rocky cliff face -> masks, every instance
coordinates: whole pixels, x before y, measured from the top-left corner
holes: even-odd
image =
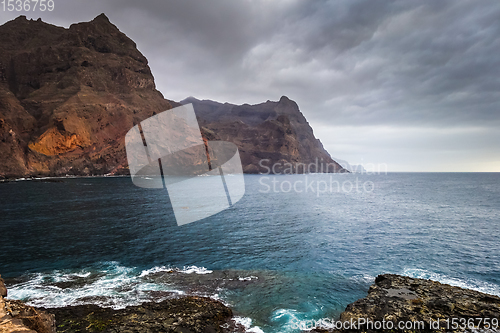
[[[245,173],[304,173],[304,169],[311,172],[346,172],[343,168],[330,157],[319,140],[315,138],[312,129],[294,101],[283,95],[278,102],[269,101],[255,105],[235,105],[227,103],[223,104],[207,100],[201,101],[192,97],[182,100],[181,104],[192,103],[201,126],[204,136],[211,140],[221,140],[233,142],[238,146],[239,151]]]
[[[40,20],[34,21],[21,16],[0,26],[0,178],[41,176],[128,174],[128,168],[123,137],[129,129],[139,122],[157,113],[165,111],[178,104],[165,99],[155,88],[154,79],[146,59],[137,49],[135,43],[115,27],[102,13],[90,22],[74,24],[67,29],[45,23]],[[267,102],[256,106],[245,105],[239,106],[195,101],[199,108],[199,115],[204,138],[226,140],[236,143],[240,149],[245,172],[259,172],[258,163],[261,159],[269,159],[271,164],[277,162],[315,162],[316,157],[321,161],[334,163],[314,135],[295,103],[284,97],[278,102]]]
[[[123,171],[127,167],[123,136],[134,124],[154,114],[172,107],[155,88],[154,80],[146,59],[136,48],[135,43],[117,29],[103,14],[90,22],[73,24],[68,30],[39,21],[28,20],[22,16],[0,27],[0,156],[0,175],[4,177],[14,177],[35,175],[100,174]]]

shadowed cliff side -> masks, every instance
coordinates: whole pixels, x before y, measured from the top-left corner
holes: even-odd
[[[255,105],[246,104],[242,105],[224,104],[208,100],[201,101],[193,97],[182,100],[181,104],[192,103],[205,136],[212,140],[221,140],[233,142],[238,146],[245,173],[260,173],[273,172],[271,168],[275,166],[275,173],[304,173],[304,164],[307,173],[308,164],[311,164],[310,172],[348,172],[335,161],[331,157],[320,142],[314,135],[312,129],[296,103],[283,95],[278,102],[270,101]]]

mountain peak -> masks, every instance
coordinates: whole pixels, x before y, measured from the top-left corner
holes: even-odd
[[[101,22],[110,23],[109,18],[103,13],[101,13],[101,14],[95,17],[92,21],[95,22]]]
[[[208,140],[226,140],[238,145],[244,173],[252,173],[267,172],[260,163],[264,159],[268,161],[270,165],[279,164],[285,161],[289,163],[302,163],[307,164],[320,162],[329,164],[330,172],[343,172],[343,168],[332,159],[319,140],[315,138],[313,131],[295,102],[286,96],[282,96],[279,102],[269,101],[253,105],[247,104],[237,105],[226,103],[221,103],[209,100],[198,100],[190,96],[179,103],[183,104],[192,103],[204,137]]]
[[[153,115],[171,108],[171,104],[155,89],[155,83],[146,59],[137,49],[134,42],[116,28],[102,13],[91,21],[72,24],[68,29],[45,23],[28,20],[22,17],[0,26],[0,105],[9,107],[0,107],[0,158],[0,178],[33,175],[98,174],[127,172],[127,160],[123,144],[125,133],[137,123]]]
[[[187,104],[195,102],[199,102],[201,100],[199,100],[193,96],[190,96],[186,98],[183,100],[179,102],[182,104]]]
[[[104,13],[99,14],[101,15],[96,16],[93,20],[89,22],[90,24],[98,29],[102,29],[104,33],[114,33],[119,32],[119,30],[109,19]]]

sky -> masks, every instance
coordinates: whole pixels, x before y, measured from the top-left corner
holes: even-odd
[[[373,171],[436,172],[500,172],[500,2],[496,0],[413,1],[357,0],[318,1],[314,0],[134,0],[54,0],[54,11],[12,12],[0,10],[0,24],[22,15],[64,27],[76,22],[89,21],[104,12],[113,24],[135,41],[140,51],[148,58],[158,89],[168,99],[179,101],[189,96],[237,104],[257,104],[268,100],[277,101],[284,95],[295,101],[330,155]]]

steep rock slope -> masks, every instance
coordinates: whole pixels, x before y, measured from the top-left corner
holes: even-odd
[[[179,103],[183,104],[192,103],[205,137],[233,142],[238,146],[245,173],[273,173],[273,165],[275,173],[332,172],[346,172],[343,168],[332,159],[319,140],[315,138],[312,129],[296,103],[283,95],[278,102],[270,101],[255,105],[235,105],[227,103],[223,104],[208,100],[201,101],[191,96]]]
[[[27,20],[24,15],[0,27],[0,156],[0,176],[5,177],[39,175],[66,175],[105,174],[111,172],[126,172],[127,165],[123,136],[134,124],[154,114],[172,107],[155,88],[155,83],[146,59],[137,49],[135,43],[117,29],[103,13],[90,22],[74,24],[68,29],[54,26],[40,21]]]

